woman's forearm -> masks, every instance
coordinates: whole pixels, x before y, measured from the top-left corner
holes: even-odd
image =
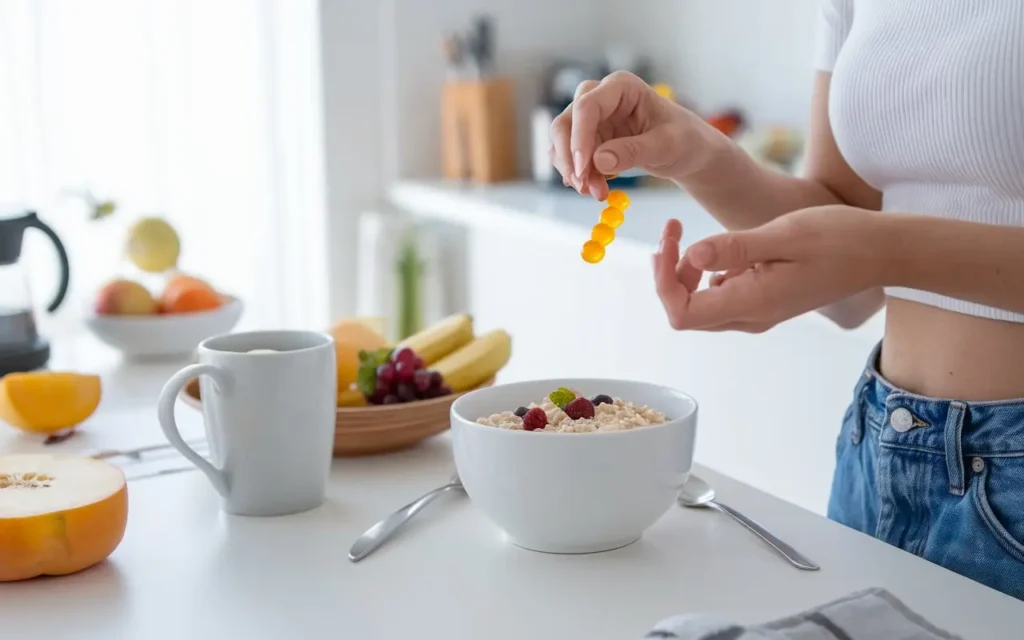
[[[757,227],[777,217],[795,210],[831,204],[847,204],[825,186],[810,179],[785,175],[759,164],[745,151],[722,134],[704,129],[694,129],[693,134],[703,136],[694,146],[705,149],[706,159],[701,169],[691,174],[675,178],[675,182],[692,196],[728,230],[739,230]]]
[[[883,281],[885,285],[913,288],[1014,312],[1024,313],[1024,228],[987,224],[927,216],[890,214],[885,217],[878,237],[881,244],[879,254],[884,257]]]

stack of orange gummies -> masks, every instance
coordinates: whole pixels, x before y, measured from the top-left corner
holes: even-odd
[[[584,243],[581,255],[586,262],[594,264],[599,262],[605,257],[605,247],[615,239],[615,229],[624,222],[624,212],[629,206],[629,198],[627,194],[619,190],[613,190],[609,192],[606,202],[608,206],[601,213],[600,222],[593,227],[590,240]]]

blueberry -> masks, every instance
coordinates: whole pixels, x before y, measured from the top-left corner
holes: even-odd
[[[604,394],[600,394],[595,396],[592,400],[592,404],[596,406],[602,404],[613,404],[613,399],[609,396]]]
[[[524,417],[528,410],[526,406],[520,406],[514,411],[514,415],[521,418]]]

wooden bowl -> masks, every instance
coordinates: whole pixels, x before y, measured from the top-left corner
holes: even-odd
[[[423,440],[446,431],[450,426],[449,412],[452,404],[464,392],[421,401],[383,406],[337,407],[334,446],[334,456],[341,457],[370,455],[393,451],[411,446]],[[193,379],[187,383],[180,396],[184,403],[197,410],[202,410],[198,379]],[[492,378],[477,388],[489,386],[495,382]]]

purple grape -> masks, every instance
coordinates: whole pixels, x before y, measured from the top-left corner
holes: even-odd
[[[370,404],[377,405],[383,404],[384,398],[388,393],[387,389],[378,387],[374,392],[374,393],[367,397],[367,400]]]
[[[446,385],[441,385],[437,390],[439,396],[443,396],[452,394],[451,388]]]
[[[429,370],[430,378],[430,384],[431,388],[438,389],[444,384],[443,377],[438,371],[433,370]]]
[[[395,378],[395,366],[391,363],[386,363],[379,365],[376,371],[376,388],[386,389],[390,388]]]
[[[425,365],[423,359],[416,355],[412,363],[416,371],[424,369]]]
[[[390,394],[385,395],[381,403],[381,404],[386,405],[394,404],[399,403],[399,399],[396,395],[388,393]]]
[[[413,384],[416,390],[421,393],[426,392],[431,386],[431,378],[430,373],[426,370],[421,369],[416,371],[413,377]]]
[[[417,399],[416,388],[410,383],[403,383],[405,382],[397,384],[396,394],[400,402],[410,402]]]
[[[415,363],[416,354],[412,350],[406,347],[402,347],[394,352],[391,359],[396,364],[407,363],[408,366],[412,367]]]
[[[395,365],[396,374],[395,379],[399,382],[410,382],[412,381],[416,371],[411,364],[404,362],[400,362]]]

